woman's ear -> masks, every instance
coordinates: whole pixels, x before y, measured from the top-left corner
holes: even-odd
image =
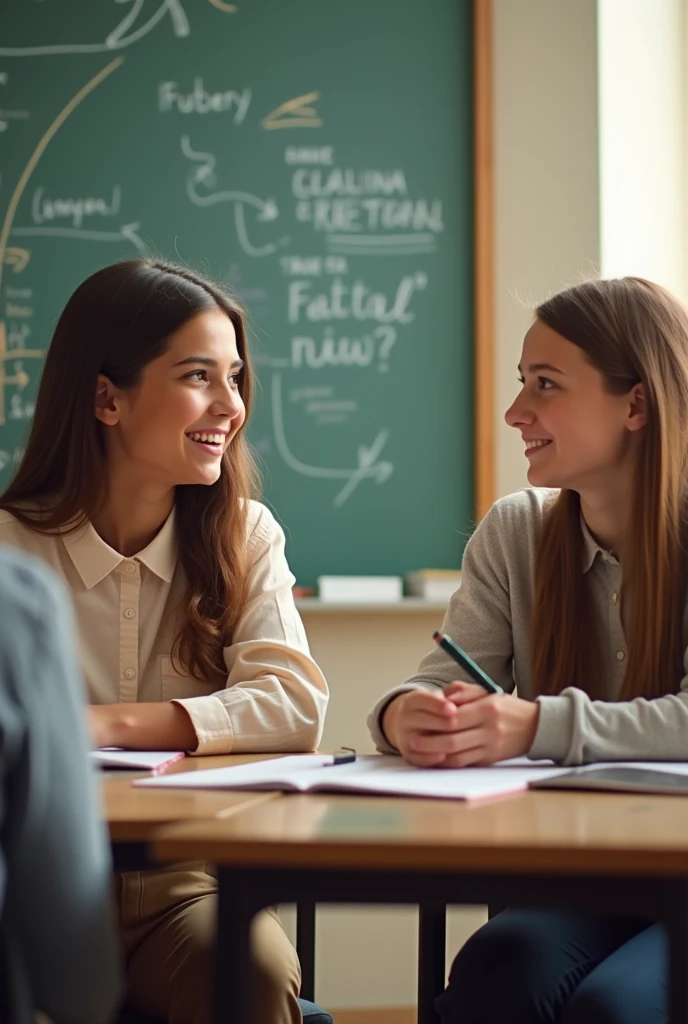
[[[631,390],[629,394],[629,408],[627,424],[627,429],[634,432],[644,428],[647,422],[647,407],[645,389],[643,383],[637,383]]]
[[[103,425],[114,426],[119,422],[120,414],[119,406],[118,391],[107,376],[99,375],[97,379],[95,401],[95,416]]]

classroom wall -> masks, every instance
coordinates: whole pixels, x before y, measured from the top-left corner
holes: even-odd
[[[517,369],[523,336],[531,321],[531,308],[545,297],[597,271],[600,257],[599,224],[597,85],[597,0],[493,0],[494,44],[495,264],[494,268],[495,358],[494,404],[496,449],[495,496],[512,492],[526,484],[526,465],[519,433],[505,426],[502,415],[517,393]]]
[[[525,461],[519,437],[504,425],[501,415],[517,390],[516,371],[523,334],[530,321],[529,305],[599,264],[599,233],[597,113],[597,13],[595,0],[494,0],[495,288],[495,379],[496,495],[504,494],[525,485]],[[428,646],[438,615],[423,613],[370,614],[309,612],[303,616],[313,651],[328,677],[333,694],[322,749],[344,744],[367,750],[370,742],[364,725],[365,715],[376,696],[411,672]],[[328,1007],[410,1006],[416,999],[416,920],[414,910],[396,908],[384,910],[323,910],[318,917],[317,998]],[[447,944],[451,954],[485,918],[484,909],[452,911]]]
[[[600,132],[600,206],[601,272],[603,276],[640,275],[658,281],[685,299],[688,295],[686,284],[686,266],[685,137],[686,83],[684,79],[684,55],[688,41],[685,0],[598,0],[598,61]]]

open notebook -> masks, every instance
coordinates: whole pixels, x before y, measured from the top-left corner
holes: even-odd
[[[533,762],[521,757],[492,767],[439,770],[416,769],[395,756],[362,756],[350,763],[333,765],[333,755],[301,755],[282,758],[225,768],[203,770],[135,781],[133,785],[160,788],[197,788],[251,790],[277,790],[291,792],[333,792],[472,800],[525,790],[530,781],[570,770],[556,767],[552,762]]]
[[[113,747],[96,749],[90,752],[90,756],[92,763],[101,768],[118,768],[150,771],[154,773],[161,772],[171,764],[185,757],[184,752],[172,751],[147,751],[129,750]]]

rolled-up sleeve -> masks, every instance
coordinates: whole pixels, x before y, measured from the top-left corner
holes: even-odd
[[[310,654],[305,631],[294,602],[292,591],[294,578],[286,562],[284,533],[266,506],[254,504],[252,510],[254,525],[249,540],[249,549],[253,557],[248,601],[234,632],[231,645],[223,650],[228,674],[226,687],[211,695],[177,699],[191,717],[198,739],[196,754],[262,752],[298,752],[315,750],[321,738],[329,692],[324,676]]]

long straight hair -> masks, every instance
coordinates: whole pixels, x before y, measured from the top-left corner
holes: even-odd
[[[189,269],[155,259],[138,259],[103,268],[83,282],[70,298],[55,329],[40,382],[34,418],[25,454],[14,479],[0,498],[0,506],[33,530],[48,533],[77,529],[103,509],[108,500],[108,471],[102,427],[94,415],[97,375],[106,375],[118,389],[135,388],[146,365],[166,352],[169,337],[193,317],[219,308],[234,325],[238,353],[244,364],[238,384],[248,417],[251,405],[252,377],[242,308],[224,290]],[[257,492],[257,473],[245,438],[240,430],[223,455],[219,479],[212,485],[180,485],[174,490],[178,555],[188,586],[173,653],[183,668],[197,678],[213,683],[225,678],[222,647],[228,643],[247,599],[249,572],[246,553],[248,499]]]
[[[641,433],[630,500],[628,526],[619,551],[622,565],[621,613],[628,650],[621,699],[650,698],[678,691],[682,670],[682,627],[686,598],[686,545],[688,522],[688,313],[668,291],[640,277],[586,282],[554,296],[536,309],[536,318],[581,349],[592,366],[600,372],[609,393],[624,395],[640,382],[644,388],[648,420]],[[530,639],[532,671],[536,693],[555,694],[571,684],[587,692],[592,698],[604,697],[599,669],[601,642],[583,572],[583,541],[580,525],[580,498],[575,491],[563,489],[546,516],[535,562],[535,596]]]

